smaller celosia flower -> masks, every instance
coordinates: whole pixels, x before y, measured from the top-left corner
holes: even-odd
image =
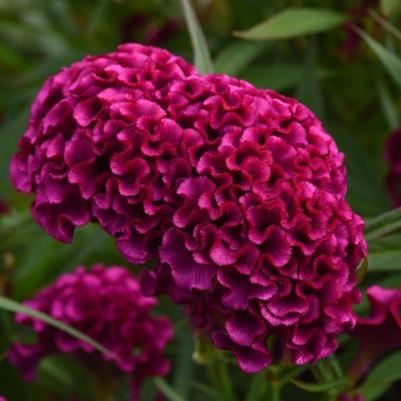
[[[7,401],[6,398],[2,397],[0,397],[0,401]]]
[[[371,287],[367,291],[367,295],[371,305],[371,314],[367,317],[358,317],[357,324],[352,333],[356,338],[360,345],[360,353],[370,360],[374,359],[396,348],[401,347],[401,317],[399,313],[401,305],[401,289],[387,289],[376,285]]]
[[[385,145],[385,150],[384,157],[388,164],[389,169],[386,178],[386,183],[388,191],[394,206],[401,206],[401,127],[392,133],[386,140]]]
[[[26,380],[33,379],[38,364],[43,357],[59,352],[71,354],[80,361],[95,367],[99,364],[100,358],[115,365],[116,371],[132,374],[134,378],[134,389],[135,393],[140,383],[146,376],[167,374],[170,362],[163,356],[163,350],[172,336],[172,325],[166,317],[153,317],[150,312],[157,302],[156,298],[145,296],[141,293],[138,281],[128,270],[117,266],[106,268],[100,264],[96,264],[88,271],[79,266],[75,272],[62,275],[55,283],[43,290],[34,298],[24,303],[29,307],[43,312],[83,332],[112,352],[117,357],[113,359],[107,355],[98,355],[92,346],[77,339],[40,321],[22,314],[16,316],[16,322],[31,326],[38,336],[38,342],[32,345],[13,344],[9,356],[10,362],[19,369]]]

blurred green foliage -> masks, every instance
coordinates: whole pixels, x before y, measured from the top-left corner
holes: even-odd
[[[319,116],[346,156],[349,186],[348,198],[354,209],[367,219],[379,215],[391,209],[384,183],[386,166],[383,160],[383,143],[389,132],[399,126],[401,107],[401,32],[401,0],[201,0],[193,2],[208,43],[216,71],[239,76],[259,86],[276,89],[305,103]],[[30,200],[14,192],[8,177],[8,165],[17,143],[26,128],[30,105],[40,87],[48,76],[85,55],[110,51],[123,42],[133,41],[160,46],[191,60],[192,48],[179,0],[0,0],[0,199],[8,205],[11,211],[0,218],[0,292],[18,300],[28,297],[60,274],[80,264],[88,265],[93,262],[124,264],[111,239],[94,225],[78,230],[73,244],[65,245],[52,240],[32,221],[29,211]],[[237,396],[248,401],[269,400],[329,400],[345,382],[334,366],[319,364],[328,379],[312,389],[313,376],[303,368],[286,366],[269,370],[270,382],[265,375],[246,376],[229,364],[229,373],[225,372],[225,355],[217,355],[216,385],[208,385],[208,367],[193,362],[194,341],[181,310],[163,298],[159,310],[173,317],[177,335],[168,351],[174,363],[168,381],[148,382],[144,389],[143,401],[153,401],[156,387],[174,401],[233,400],[229,384],[233,383]],[[69,400],[73,395],[83,401],[96,399],[90,372],[84,372],[67,357],[48,358],[42,365],[38,379],[32,383],[22,383],[17,372],[6,362],[5,353],[10,342],[27,334],[14,326],[11,315],[0,312],[0,393],[8,396],[10,401]],[[401,285],[401,242],[399,218],[396,214],[385,221],[370,241],[369,269],[363,285],[378,282],[391,286]],[[303,33],[329,31],[306,36],[285,32],[288,19],[280,23],[285,39],[273,41],[274,35],[264,37],[271,40],[245,41],[234,36],[232,31],[246,31],[273,16],[286,12],[291,8],[307,8],[332,10],[325,29],[304,29]],[[372,376],[361,388],[368,399],[399,400],[399,355],[395,354],[372,371]],[[123,382],[117,396],[120,401],[127,399],[127,385]],[[350,356],[340,356],[339,360],[344,368]],[[375,383],[375,393],[369,392],[370,383]],[[349,28],[352,21],[358,29]]]

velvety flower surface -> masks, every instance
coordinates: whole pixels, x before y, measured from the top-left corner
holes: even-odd
[[[367,317],[358,317],[357,324],[352,332],[360,345],[360,351],[364,358],[370,360],[378,357],[385,353],[401,346],[401,317],[400,313],[401,307],[401,289],[389,289],[376,285],[367,289],[367,295],[371,306],[370,315]]]
[[[388,164],[388,172],[386,178],[386,182],[388,191],[394,206],[401,206],[401,128],[394,131],[387,139],[385,143],[385,150],[384,157]]]
[[[199,76],[190,65],[162,50],[138,45],[123,45],[117,52],[85,59],[49,79],[34,103],[29,128],[11,165],[11,174],[17,189],[36,194],[32,209],[34,217],[54,238],[70,242],[75,227],[95,220],[114,238],[120,251],[128,261],[139,265],[154,257],[159,264],[143,278],[146,291],[166,291],[178,303],[185,304],[196,328],[208,332],[218,348],[232,350],[244,372],[263,370],[272,360],[266,341],[272,335],[278,336],[298,364],[315,361],[333,352],[337,344],[335,335],[353,327],[355,320],[352,306],[360,297],[354,272],[359,261],[366,251],[362,219],[353,212],[345,200],[346,182],[343,155],[319,121],[304,105],[270,90],[258,90],[248,83],[225,75]]]
[[[95,371],[101,358],[110,363],[119,371],[132,374],[137,385],[145,376],[166,374],[169,369],[169,362],[163,355],[163,350],[172,336],[172,326],[168,318],[151,316],[151,311],[158,301],[154,297],[142,296],[138,280],[126,269],[116,266],[107,268],[97,263],[87,270],[79,266],[75,272],[62,275],[56,282],[41,291],[32,299],[24,303],[28,306],[45,313],[83,332],[101,344],[113,353],[115,357],[97,353],[92,346],[77,339],[40,321],[20,313],[16,317],[17,323],[28,325],[32,327],[38,338],[36,344],[13,344],[9,354],[9,359],[22,373],[27,380],[32,379],[38,364],[43,357],[55,353],[67,353],[73,355],[82,362],[89,363]]]

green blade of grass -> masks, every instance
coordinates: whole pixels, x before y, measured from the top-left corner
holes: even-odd
[[[33,309],[17,302],[4,296],[0,296],[0,309],[10,312],[23,314],[39,320],[64,332],[79,340],[80,340],[88,344],[98,351],[114,359],[118,359],[118,356],[88,336],[72,327],[61,322],[42,312]]]
[[[344,15],[328,9],[306,8],[290,8],[270,17],[266,20],[251,28],[245,31],[234,31],[234,35],[245,39],[254,40],[272,40],[293,38],[325,31],[338,27],[344,22]]]
[[[159,377],[158,377],[154,379],[154,381],[155,385],[162,394],[170,401],[186,401],[177,393],[176,393],[174,389],[163,379]]]
[[[401,207],[385,213],[373,218],[367,220],[365,230],[365,237],[368,241],[376,239],[388,234],[397,229],[401,228]]]
[[[354,25],[354,29],[359,35],[366,43],[379,59],[389,74],[398,85],[401,89],[401,59],[393,53],[362,30],[355,26]]]
[[[214,69],[209,50],[206,40],[194,10],[189,0],[181,0],[182,7],[184,12],[184,15],[190,36],[191,41],[194,54],[194,63],[199,73],[202,74],[212,73]]]

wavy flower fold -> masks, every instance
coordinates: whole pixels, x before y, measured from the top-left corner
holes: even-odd
[[[178,303],[186,305],[194,327],[210,334],[217,347],[231,350],[245,372],[256,372],[269,365],[272,358],[266,342],[270,336],[278,336],[297,364],[313,362],[332,353],[337,345],[336,336],[356,324],[352,306],[360,298],[355,272],[358,263],[366,252],[362,219],[352,211],[345,199],[346,177],[343,158],[334,141],[311,111],[297,101],[270,90],[261,90],[244,81],[224,75],[200,76],[190,64],[164,50],[126,43],[115,52],[85,59],[51,77],[45,84],[33,105],[29,127],[19,144],[20,150],[11,163],[11,173],[14,184],[20,191],[36,193],[31,210],[36,221],[55,238],[66,242],[71,241],[74,229],[91,221],[96,222],[115,239],[120,252],[130,263],[141,264],[152,258],[158,261],[157,266],[144,274],[143,288],[150,293],[164,290]]]

